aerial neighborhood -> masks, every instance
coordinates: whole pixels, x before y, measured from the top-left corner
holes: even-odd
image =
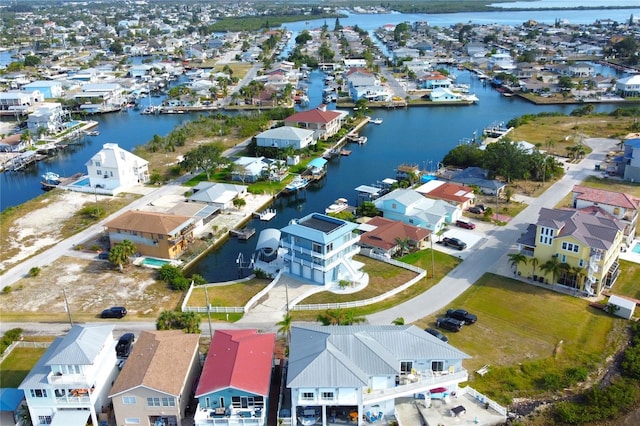
[[[575,23],[531,9],[530,18],[514,26],[507,10],[470,1],[454,5],[374,6],[263,2],[52,2],[23,0],[0,5],[0,164],[2,183],[2,329],[0,425],[114,426],[461,425],[626,423],[640,402],[637,390],[640,331],[635,310],[639,301],[640,129],[640,12],[616,7],[594,9],[591,23]],[[428,12],[467,16],[466,4],[493,20],[430,24]],[[472,114],[496,116],[480,131],[469,124]],[[456,144],[441,139],[456,128],[470,129]]]

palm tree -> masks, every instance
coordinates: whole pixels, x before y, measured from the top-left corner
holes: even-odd
[[[128,264],[130,256],[134,255],[137,251],[137,248],[133,242],[129,240],[123,240],[122,242],[117,244],[111,248],[109,255],[109,260],[112,264],[117,265],[121,272],[123,271],[123,265]]]
[[[582,267],[571,267],[571,271],[574,275],[576,284],[578,289],[582,290],[585,278],[589,275],[588,274],[586,268]]]
[[[287,348],[289,347],[290,343],[290,335],[292,323],[292,318],[290,314],[286,313],[281,321],[280,321],[275,324],[279,327],[277,331],[277,332],[286,336],[287,340]]]
[[[560,262],[557,256],[553,256],[539,267],[540,269],[548,274],[552,274],[552,280],[551,284],[552,286],[557,282],[557,278],[564,268],[563,263]]]
[[[409,251],[410,247],[410,242],[409,238],[405,238],[397,237],[395,239],[395,243],[396,243],[402,256],[404,256]]]
[[[508,255],[509,259],[510,266],[515,269],[514,275],[518,275],[518,268],[519,264],[523,263],[527,264],[527,258],[524,254],[520,253],[513,253]]]
[[[325,311],[325,314],[320,314],[317,316],[317,320],[324,325],[352,325],[356,323],[361,323],[365,321],[365,317],[356,317],[353,310],[345,311],[341,309],[336,309],[334,310],[329,310]]]
[[[532,276],[535,276],[536,268],[537,267],[539,263],[539,259],[535,258],[537,257],[533,257],[528,260],[528,261],[532,266]]]

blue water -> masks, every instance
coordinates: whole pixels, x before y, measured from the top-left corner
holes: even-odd
[[[74,185],[79,186],[89,186],[90,184],[90,180],[87,176],[87,178],[83,178],[83,179],[78,181],[74,183]]]
[[[171,261],[160,259],[148,257],[145,257],[142,262],[143,265],[155,266],[160,267],[166,264],[170,264],[172,262]]]
[[[638,254],[640,254],[640,243],[635,243],[635,244],[632,249],[632,252]]]

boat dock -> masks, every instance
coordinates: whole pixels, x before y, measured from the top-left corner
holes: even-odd
[[[266,209],[266,210],[259,212],[254,213],[254,215],[258,217],[261,221],[269,221],[275,217],[277,213],[278,212],[274,209]]]
[[[245,228],[240,230],[234,229],[233,229],[229,231],[231,236],[238,238],[238,240],[247,240],[253,236],[255,234],[256,230],[255,228]]]

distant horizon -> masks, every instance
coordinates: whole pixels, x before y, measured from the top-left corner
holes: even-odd
[[[536,0],[532,1],[517,1],[502,3],[495,3],[489,4],[489,6],[499,8],[533,9],[544,8],[584,9],[588,8],[617,7],[638,7],[640,1],[636,0],[582,0],[578,1],[572,0]]]

